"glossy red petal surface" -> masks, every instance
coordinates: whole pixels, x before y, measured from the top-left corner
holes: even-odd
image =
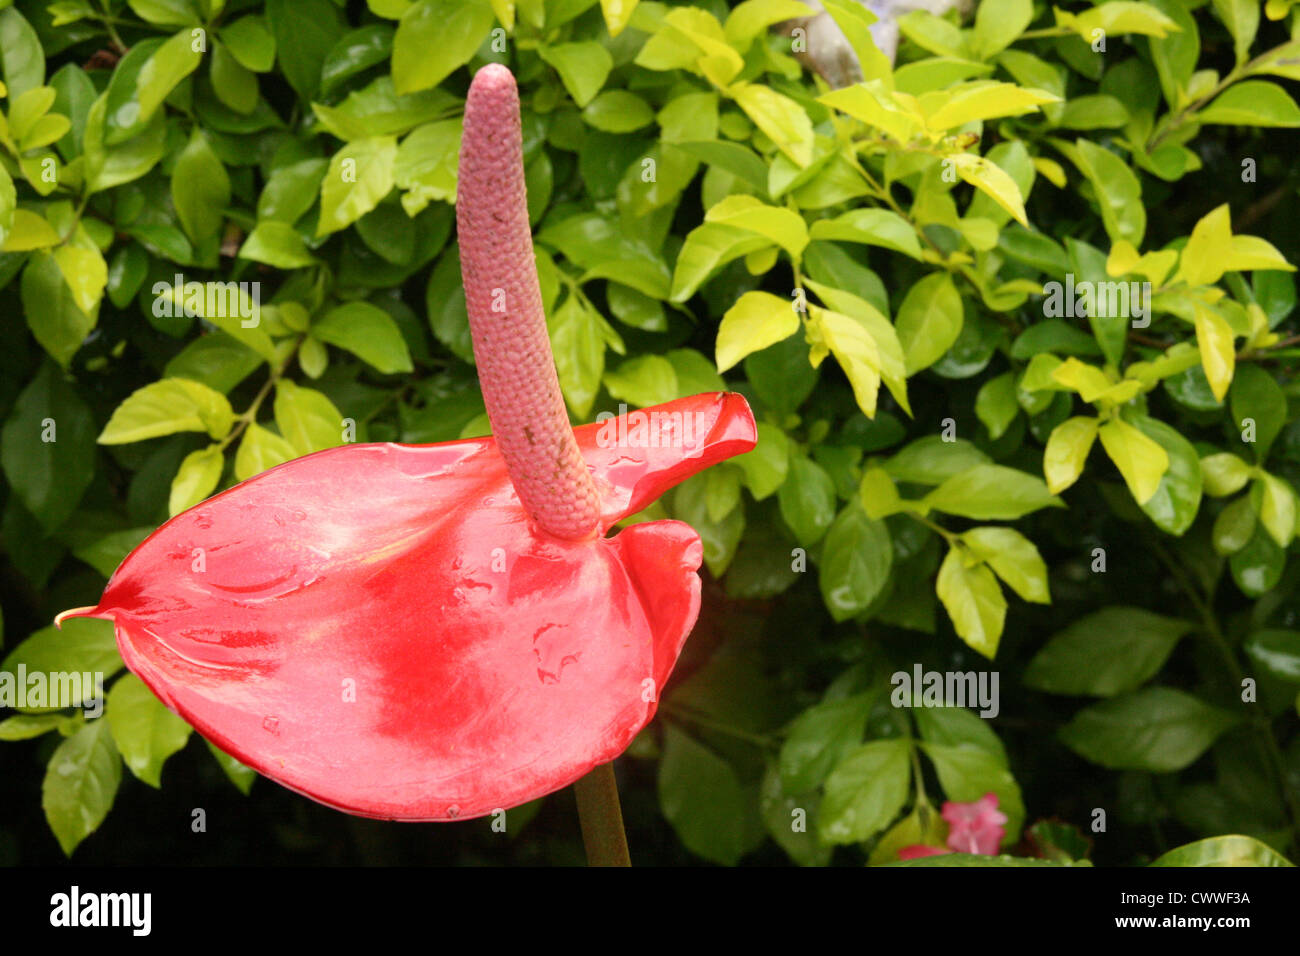
[[[360,815],[406,820],[463,819],[510,807],[563,787],[620,753],[654,714],[658,695],[699,612],[701,543],[690,526],[671,520],[634,525],[611,537],[570,543],[535,529],[524,514],[491,438],[434,445],[355,444],[317,453],[268,471],[170,520],[128,556],[115,573],[95,614],[113,619],[123,659],[162,699],[218,745],[269,777],[320,802]],[[698,470],[754,447],[754,419],[740,395],[698,395],[649,410],[643,432],[590,424],[574,431],[604,498],[604,528]]]

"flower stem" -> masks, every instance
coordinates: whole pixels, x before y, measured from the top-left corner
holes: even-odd
[[[630,859],[622,817],[617,785],[612,762],[596,767],[573,784],[581,828],[589,866],[606,867],[631,867]]]

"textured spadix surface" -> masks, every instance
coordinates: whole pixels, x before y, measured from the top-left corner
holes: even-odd
[[[366,816],[412,820],[467,818],[521,803],[558,789],[619,754],[654,714],[657,698],[699,611],[701,541],[688,525],[674,521],[648,522],[575,543],[538,530],[522,508],[491,438],[427,446],[367,444],[327,450],[274,468],[170,520],[127,557],[112,578],[94,615],[113,619],[123,659],[161,699],[219,746],[278,782],[331,806]],[[754,421],[742,396],[714,392],[644,410],[620,436],[612,422],[576,428],[577,444],[600,492],[602,533],[692,473],[754,447]]]

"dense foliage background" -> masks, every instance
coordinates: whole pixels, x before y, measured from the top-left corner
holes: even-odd
[[[416,827],[348,818],[281,789],[207,746],[121,667],[109,624],[81,619],[49,627],[59,610],[94,603],[121,558],[167,517],[271,465],[346,441],[438,442],[488,430],[472,364],[453,225],[460,114],[469,75],[489,59],[509,64],[521,82],[530,209],[558,369],[574,422],[714,388],[743,391],[760,419],[758,450],[689,481],[643,514],[688,520],[705,539],[705,607],[656,719],[618,764],[636,862],[887,862],[904,844],[944,844],[938,805],[994,792],[1009,819],[1003,853],[1140,864],[1196,839],[1243,833],[1172,859],[1271,862],[1295,853],[1300,817],[1300,563],[1294,559],[1300,460],[1294,261],[1299,253],[1294,84],[1300,76],[1300,18],[1287,0],[1045,5],[1019,0],[903,17],[896,65],[873,44],[859,4],[826,0],[861,64],[864,82],[835,91],[819,76],[829,57],[782,21],[808,11],[790,0],[691,3],[543,0],[0,0],[0,306],[3,670],[101,670],[110,675],[106,719],[32,709],[1,722],[0,862],[230,862],[581,862],[583,853],[568,791],[509,813],[505,835],[483,821]],[[892,673],[997,672],[999,713],[894,706]],[[261,323],[246,329],[242,298],[215,309],[184,282],[260,282]],[[1150,282],[1149,315],[1060,292],[1113,282]]]

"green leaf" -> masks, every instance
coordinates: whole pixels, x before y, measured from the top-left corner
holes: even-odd
[[[280,69],[301,100],[309,101],[317,95],[325,58],[346,30],[339,9],[331,0],[266,0],[266,19],[274,38]]]
[[[224,438],[233,426],[234,414],[230,404],[224,395],[203,384],[183,378],[168,378],[139,389],[117,407],[98,439],[100,444],[122,444],[185,431],[207,432],[214,439]]]
[[[842,621],[860,614],[879,596],[888,580],[893,562],[893,546],[889,532],[883,522],[870,519],[858,504],[850,504],[837,517],[826,534],[819,569],[819,584],[823,599],[834,620]]]
[[[933,485],[937,485],[967,470],[983,464],[991,464],[989,457],[970,442],[965,440],[945,441],[942,435],[931,435],[913,441],[886,461],[882,467],[897,481]]]
[[[301,235],[288,223],[269,220],[259,223],[248,235],[238,253],[239,258],[264,263],[279,269],[290,270],[308,267],[318,262],[315,256],[311,253]]]
[[[1250,597],[1259,597],[1276,587],[1282,575],[1287,560],[1286,551],[1279,546],[1269,532],[1258,523],[1253,525],[1253,532],[1244,546],[1232,554],[1229,563],[1233,578],[1243,593]],[[1253,517],[1254,513],[1248,498],[1242,498],[1245,507]]]
[[[780,751],[779,761],[781,785],[785,791],[794,794],[806,793],[820,786],[830,772],[850,750],[861,743],[875,696],[869,692],[844,698],[826,700],[804,711],[789,727]]]
[[[17,8],[10,5],[0,11],[0,64],[8,96],[13,98],[43,84],[45,76],[45,58],[38,35],[29,22]]]
[[[719,372],[725,372],[746,356],[787,338],[798,330],[800,322],[792,303],[766,292],[746,292],[723,316],[717,335],[717,366]]]
[[[190,453],[182,462],[172,481],[169,496],[169,515],[174,516],[206,499],[217,486],[224,467],[223,451],[220,445],[213,446]]]
[[[663,755],[659,765],[658,790],[660,809],[688,850],[711,861],[725,865],[735,865],[743,854],[752,847],[755,818],[754,802],[730,765],[711,750],[669,722],[665,727]]]
[[[824,469],[803,454],[794,454],[790,460],[787,478],[778,490],[778,500],[781,514],[799,544],[809,546],[820,540],[834,520],[837,502],[834,484]]]
[[[821,839],[826,843],[841,844],[865,841],[881,831],[897,817],[907,799],[911,774],[909,763],[910,740],[894,739],[867,743],[848,754],[827,778],[819,822]]]
[[[44,362],[32,380],[17,397],[0,433],[0,463],[9,486],[28,512],[48,531],[58,527],[72,514],[95,475],[94,421],[91,413],[59,369],[49,362]]]
[[[51,757],[42,786],[42,806],[47,820],[65,854],[70,856],[77,846],[101,824],[111,807],[121,780],[121,763],[110,733],[108,719],[88,721],[77,733],[63,741]]]
[[[108,93],[100,95],[88,111],[84,140],[84,178],[88,194],[100,192],[139,178],[151,170],[165,154],[167,123],[160,113],[137,134],[124,141],[115,143],[107,138],[110,131],[106,122]]]
[[[1216,518],[1212,531],[1212,540],[1215,551],[1222,556],[1233,555],[1242,550],[1251,540],[1256,530],[1257,516],[1249,496],[1243,496],[1227,505]]]
[[[406,343],[396,323],[383,309],[365,302],[357,301],[338,306],[313,323],[312,335],[322,341],[346,349],[381,372],[388,374],[413,371],[413,367]]]
[[[936,584],[936,593],[947,611],[957,633],[969,646],[989,659],[994,657],[1003,628],[1007,604],[993,572],[983,564],[967,567],[958,548],[950,549],[940,568]]]
[[[71,718],[62,713],[51,713],[34,715],[18,714],[0,722],[0,741],[18,741],[36,738],[54,730],[58,730],[66,735],[78,726],[79,718]]]
[[[770,240],[765,237],[734,226],[707,222],[688,233],[677,259],[671,286],[671,302],[682,303],[689,299],[712,273],[734,259],[770,245]]]
[[[591,41],[539,46],[538,52],[543,61],[555,69],[569,94],[580,108],[587,106],[604,85],[613,66],[613,58],[601,43]]]
[[[732,460],[743,472],[746,485],[756,501],[761,501],[780,488],[788,473],[789,463],[789,440],[780,428],[767,422],[759,421],[757,425],[757,442],[754,450],[738,456]]]
[[[0,671],[15,674],[20,664],[24,666],[29,674],[39,672],[49,675],[59,673],[102,674],[106,680],[123,667],[117,648],[113,624],[108,621],[85,618],[73,618],[64,622],[61,629],[53,625],[37,630],[9,653],[0,666]],[[96,688],[85,684],[83,679],[81,689],[81,698],[57,702],[61,705],[80,707],[95,697]],[[54,707],[27,706],[22,710],[34,712],[62,709]]]
[[[1293,683],[1300,683],[1300,630],[1266,629],[1254,633],[1244,642],[1244,648],[1249,658],[1274,678]]]
[[[910,376],[930,366],[940,358],[957,339],[963,325],[963,311],[961,297],[947,271],[929,273],[909,289],[898,311],[896,322],[898,337],[903,347],[906,360],[906,372]]]
[[[196,126],[189,143],[178,156],[171,179],[171,194],[178,218],[187,235],[196,245],[216,235],[222,225],[224,209],[230,202],[231,193],[230,184],[224,165],[214,152],[200,129]]]
[[[915,229],[897,213],[882,209],[869,208],[852,210],[832,219],[822,219],[814,223],[809,233],[812,239],[845,241],[879,246],[899,252],[918,260],[922,260],[922,250]]]
[[[252,422],[245,431],[235,458],[234,469],[236,480],[241,481],[295,458],[296,454],[292,446],[282,437]]]
[[[601,93],[585,105],[582,114],[585,122],[597,129],[611,133],[628,133],[647,126],[654,120],[654,112],[648,103],[638,95],[624,90],[608,90]]]
[[[1060,739],[1083,758],[1107,768],[1163,772],[1179,771],[1197,760],[1225,731],[1239,723],[1239,718],[1184,692],[1166,687],[1151,687],[1094,704],[1077,713],[1060,732]]]
[[[452,72],[470,60],[493,26],[494,19],[491,7],[481,0],[419,0],[402,14],[393,42],[392,76],[398,94],[409,93],[437,86]]]
[[[1227,835],[1204,839],[1170,850],[1148,865],[1155,867],[1293,867],[1292,863],[1265,843],[1251,837],[1242,835]]]
[[[196,25],[201,22],[197,14],[192,0],[128,0],[129,6],[139,17],[149,23],[162,26],[179,26]]]
[[[1234,453],[1217,453],[1200,459],[1205,493],[1213,497],[1225,497],[1235,493],[1245,486],[1251,476],[1252,468]]]
[[[167,758],[184,747],[191,733],[191,727],[162,703],[135,674],[126,674],[114,684],[108,698],[107,719],[116,748],[133,775],[150,786],[160,789],[162,768]]]
[[[548,319],[548,329],[553,348],[560,385],[568,406],[579,419],[585,420],[589,415],[604,373],[605,352],[613,332],[600,314],[571,292],[560,307]]]
[[[206,739],[205,743],[222,770],[239,791],[247,796],[257,775],[256,771],[241,762],[218,748]]]
[[[1244,433],[1248,426],[1247,420],[1253,423],[1255,459],[1259,463],[1265,462],[1276,438],[1287,421],[1287,399],[1274,377],[1258,365],[1244,364],[1234,376],[1229,394],[1233,423],[1239,433]]]
[[[262,191],[257,204],[258,226],[263,225],[268,219],[291,224],[297,221],[315,202],[320,192],[321,182],[329,164],[325,159],[312,158],[277,168],[271,175]]]
[[[276,50],[274,37],[261,16],[250,15],[221,26],[219,33],[220,39],[236,61],[246,69],[257,73],[268,72],[273,67]]]
[[[645,407],[668,402],[678,397],[680,391],[674,366],[666,357],[654,354],[646,354],[623,362],[618,369],[606,372],[603,379],[606,388],[612,397],[635,407]]]
[[[1300,107],[1281,86],[1267,81],[1247,80],[1233,85],[1211,102],[1208,107],[1195,114],[1197,121],[1203,124],[1218,124],[1236,126],[1280,127],[1292,128],[1300,125]]]
[[[22,274],[20,290],[24,316],[35,338],[52,358],[66,369],[79,348],[96,323],[96,318],[82,310],[64,278],[64,273],[54,255],[46,252],[36,252],[30,257]]]
[[[1143,510],[1160,529],[1173,536],[1180,536],[1190,528],[1198,512],[1202,494],[1202,478],[1199,459],[1193,446],[1178,431],[1161,421],[1147,416],[1133,416],[1133,422],[1142,433],[1162,448],[1168,461],[1168,467],[1163,474],[1153,495],[1141,505]]]
[[[1009,46],[1025,29],[1033,19],[1033,0],[1005,0],[1001,3],[982,5],[977,9],[973,38],[974,48],[981,58],[988,59]]]
[[[210,79],[214,93],[221,102],[238,113],[247,115],[255,112],[260,99],[260,87],[255,73],[242,65],[221,42],[214,42]]]
[[[317,236],[324,236],[344,228],[375,208],[394,186],[394,166],[397,154],[397,142],[394,136],[379,136],[349,142],[333,156],[321,184],[321,204]]]
[[[136,80],[135,99],[138,109],[130,124],[124,124],[120,133],[108,137],[111,144],[131,138],[131,134],[138,124],[146,123],[180,82],[197,68],[202,58],[202,49],[195,49],[200,43],[187,28],[163,42],[142,66]]]
[[[744,507],[732,507],[722,519],[715,519],[711,514],[711,505],[716,512],[717,495],[710,493],[715,489],[707,473],[688,480],[678,487],[672,498],[672,512],[674,517],[691,525],[701,537],[704,562],[713,576],[718,579],[726,572],[734,557],[746,524]]]
[[[1046,565],[1034,544],[1014,529],[998,527],[978,527],[962,533],[961,539],[978,558],[988,564],[1002,581],[1026,601],[1046,604],[1050,602]]]
[[[296,457],[343,444],[344,418],[331,401],[319,391],[297,385],[290,380],[282,378],[277,382],[274,409],[276,424],[283,438],[288,442]]]
[[[807,819],[815,817],[820,805],[820,797],[816,794],[792,794],[783,787],[781,776],[774,762],[769,761],[760,789],[759,802],[761,815],[768,832],[782,849],[797,863],[804,866],[826,866],[831,859],[832,849],[821,842],[815,829],[808,828]]]
[[[985,383],[980,389],[975,398],[975,413],[988,431],[990,439],[995,441],[1001,437],[1017,416],[1020,409],[1017,399],[1016,383],[1014,373],[1008,372]]]
[[[990,464],[980,464],[946,480],[922,500],[933,509],[978,520],[1013,520],[1045,507],[1064,507],[1063,503],[1049,492],[1043,480],[1014,468]]]
[[[1125,240],[1137,247],[1141,246],[1146,226],[1146,212],[1141,200],[1141,184],[1137,176],[1122,159],[1112,152],[1085,139],[1076,141],[1074,150],[1066,152],[1092,185],[1107,233],[1113,241]]]
[[[1024,677],[1026,685],[1051,693],[1111,697],[1134,690],[1158,673],[1180,639],[1194,628],[1190,622],[1181,619],[1164,617],[1136,607],[1112,606],[1078,619],[1053,636],[1028,665]]]

